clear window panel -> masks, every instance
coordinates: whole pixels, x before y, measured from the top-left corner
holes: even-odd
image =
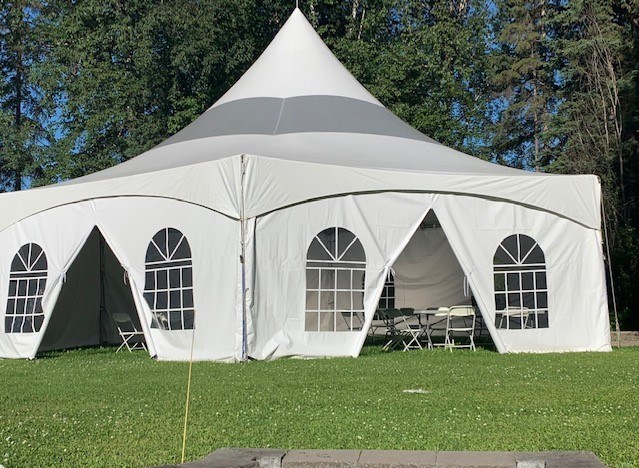
[[[184,329],[182,319],[182,312],[180,311],[173,311],[169,313],[170,329],[173,330],[179,330]]]
[[[537,323],[539,328],[549,328],[548,313],[549,312],[545,311],[543,312],[538,312],[537,315]]]
[[[336,331],[351,331],[352,327],[351,322],[352,318],[352,314],[349,310],[349,312],[338,312],[338,317]]]
[[[182,308],[182,297],[181,290],[177,289],[178,290],[171,290],[169,293],[169,308],[171,309],[175,309]]]
[[[365,317],[363,312],[354,312],[353,315],[353,330],[363,330],[364,326]]]
[[[318,331],[319,319],[319,313],[317,312],[306,312],[305,317],[305,331]]]
[[[349,291],[346,292],[342,291],[337,291],[337,302],[336,309],[342,311],[348,311],[352,310],[351,299],[351,292]]]
[[[190,309],[188,310],[184,310],[183,314],[184,326],[185,329],[193,329],[194,327],[194,310]]]
[[[334,269],[322,269],[320,272],[320,285],[321,289],[335,289],[335,273],[336,273]]]
[[[534,290],[534,273],[532,272],[523,272],[522,275],[522,290],[526,291],[530,291]]]
[[[181,287],[180,269],[179,268],[176,268],[169,270],[169,287],[172,288],[177,288]]]
[[[182,269],[182,286],[185,287],[192,287],[193,285],[192,271],[192,267],[187,267]]]
[[[20,279],[19,281],[18,279],[18,296],[19,296],[23,297],[27,295],[27,284],[28,280],[24,279]]]
[[[335,331],[335,312],[320,312],[320,322],[319,331]]]
[[[34,331],[33,326],[32,315],[26,315],[23,320],[23,323],[21,332],[23,332],[30,333]]]
[[[182,307],[187,308],[194,308],[193,290],[190,288],[187,289],[183,289],[182,292]]]
[[[161,270],[156,271],[157,287],[158,290],[163,290],[168,289],[168,275],[166,270],[163,269]]]
[[[152,290],[156,288],[155,281],[155,272],[153,271],[146,271],[145,274],[145,289],[150,290]]]
[[[306,268],[306,289],[319,289],[319,270],[312,268]]]
[[[523,307],[525,307],[533,311],[536,307],[535,298],[535,293],[533,292],[524,292],[523,294],[522,292]]]
[[[537,295],[537,307],[543,309],[544,309],[548,308],[548,304],[547,293],[545,292],[538,292]]]
[[[24,319],[24,318],[23,314],[19,316],[15,316],[13,321],[12,328],[12,332],[16,333],[20,333],[22,331],[22,327]]]
[[[354,291],[352,294],[353,306],[353,310],[363,310],[364,308],[364,292]]]
[[[159,310],[164,310],[168,309],[168,293],[165,291],[158,291],[156,294],[156,299],[155,308]]]
[[[306,310],[312,310],[314,311],[319,310],[319,293],[315,291],[307,291],[306,294]]]
[[[507,287],[508,291],[516,291],[520,290],[520,282],[519,273],[507,273]]]
[[[507,296],[507,307],[520,307],[521,305],[520,297],[520,293],[508,293]]]
[[[335,290],[330,291],[321,291],[320,296],[320,310],[335,310]]]
[[[536,285],[536,289],[538,290],[543,289],[547,289],[546,277],[546,273],[544,272],[536,272],[535,275]]]
[[[353,278],[352,288],[356,290],[363,290],[365,287],[365,272],[362,270],[352,270]]]
[[[346,289],[350,290],[352,288],[351,283],[351,270],[337,270],[337,289]]]

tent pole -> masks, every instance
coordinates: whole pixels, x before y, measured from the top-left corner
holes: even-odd
[[[245,163],[245,156],[241,154],[241,192],[240,209],[241,245],[241,252],[240,256],[241,270],[242,303],[242,352],[241,361],[247,361],[247,322],[246,299],[246,268],[245,257],[246,249],[245,245],[246,237],[246,225],[244,201],[244,188],[246,168]]]
[[[621,347],[621,335],[619,322],[613,276],[612,267],[612,259],[610,255],[609,241],[609,237],[606,220],[606,216],[603,198],[602,195],[601,203],[604,233],[606,249],[606,257],[608,266],[608,270],[610,281],[610,286],[612,298],[613,307],[615,322],[615,327],[617,342],[617,348]]]
[[[105,285],[105,278],[106,274],[105,269],[105,243],[101,233],[100,233],[98,229],[99,255],[99,320],[98,324],[99,332],[99,343],[101,347],[105,341],[103,331],[103,322],[106,315]]]

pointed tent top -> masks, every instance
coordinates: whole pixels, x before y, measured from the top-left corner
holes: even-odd
[[[296,8],[274,39],[258,59],[231,89],[210,108],[235,100],[260,97],[287,98],[300,96],[323,95],[345,97],[359,100],[382,106],[380,102],[361,85],[339,61],[321,39],[299,8]]]

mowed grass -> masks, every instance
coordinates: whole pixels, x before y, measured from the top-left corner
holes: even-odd
[[[191,409],[186,459],[196,459],[222,446],[340,449],[497,450],[592,450],[609,466],[639,466],[639,348],[627,348],[608,353],[502,355],[489,351],[420,351],[384,353],[379,348],[367,347],[360,358],[301,360],[295,359],[239,364],[194,363]],[[144,466],[179,462],[188,363],[155,362],[142,352],[116,354],[112,348],[52,353],[33,361],[0,360],[0,463],[6,467],[29,466]],[[404,393],[408,389],[422,389],[424,393]]]

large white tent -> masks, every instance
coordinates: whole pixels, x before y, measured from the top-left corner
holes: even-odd
[[[0,196],[0,357],[29,358],[41,350],[108,343],[119,340],[111,319],[114,312],[129,312],[144,332],[150,355],[169,360],[188,360],[193,343],[193,359],[224,360],[267,359],[285,356],[358,356],[381,297],[399,307],[423,308],[467,302],[469,289],[499,352],[610,351],[609,323],[601,242],[600,183],[594,175],[570,176],[526,172],[488,163],[438,144],[397,118],[360,85],[331,53],[299,10],[295,11],[260,58],[228,92],[192,124],[150,151],[116,167],[60,184]],[[502,311],[525,306],[533,319],[513,324]]]

